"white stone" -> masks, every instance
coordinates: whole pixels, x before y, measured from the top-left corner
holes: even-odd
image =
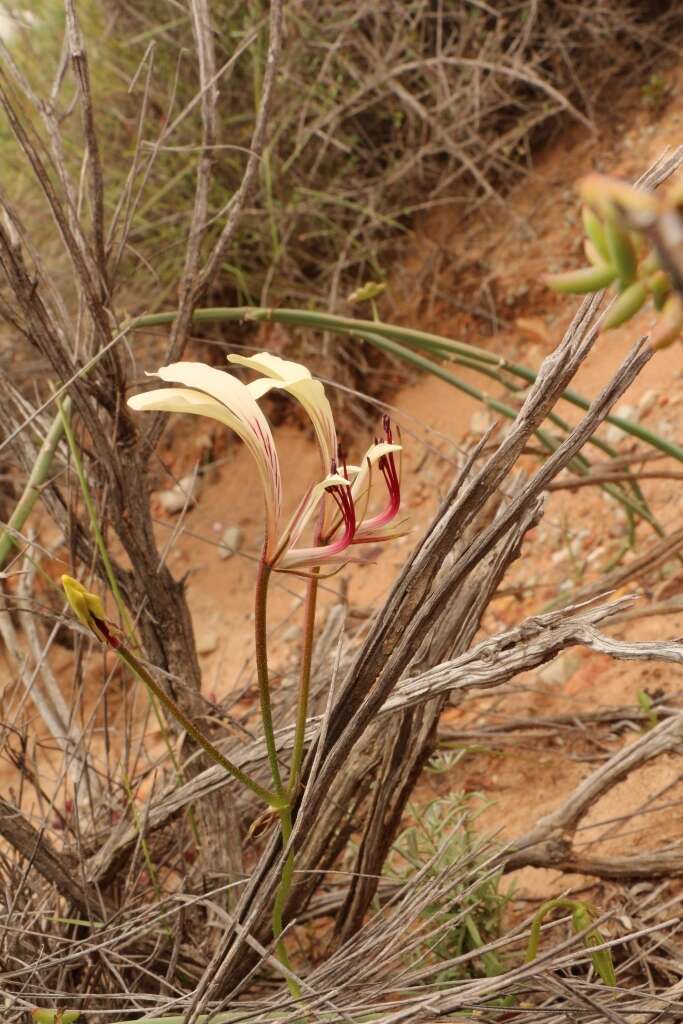
[[[198,475],[189,475],[184,477],[171,489],[158,492],[157,497],[164,511],[170,514],[177,514],[186,507],[190,507],[196,503],[200,487],[200,481]]]
[[[238,526],[232,526],[226,528],[223,533],[219,545],[219,557],[224,560],[230,558],[241,549],[243,541],[243,532]]]
[[[485,410],[477,410],[472,415],[469,428],[471,434],[480,436],[486,433],[490,426],[492,421],[489,412]]]

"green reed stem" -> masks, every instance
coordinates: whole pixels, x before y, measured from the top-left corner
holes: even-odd
[[[508,362],[500,357],[475,346],[412,328],[301,309],[272,309],[261,307],[213,307],[194,310],[193,322],[270,322],[362,337],[370,333],[445,357],[449,354],[468,356],[478,362],[503,369],[532,383],[536,380],[536,373],[524,365]],[[606,417],[607,422],[617,425],[626,433],[638,438],[683,463],[683,448],[629,420],[611,414]],[[178,314],[172,311],[138,317],[125,328],[135,329],[172,323]],[[590,402],[571,388],[561,394],[565,400],[585,410],[589,408]],[[435,363],[430,363],[428,370],[434,372]]]
[[[55,453],[64,432],[64,421],[69,417],[71,409],[71,399],[66,399],[59,414],[55,418],[41,447],[23,492],[8,522],[6,529],[0,533],[0,568],[1,570],[13,548],[21,548],[21,542],[14,538],[14,533],[20,531],[38,499],[43,485],[50,472]]]

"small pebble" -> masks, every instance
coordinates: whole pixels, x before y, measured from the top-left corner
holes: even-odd
[[[232,526],[225,529],[221,537],[219,545],[219,557],[224,560],[228,559],[238,552],[241,548],[243,540],[243,531],[238,527]]]
[[[200,478],[195,475],[189,475],[184,477],[171,489],[158,492],[157,497],[162,509],[169,514],[176,514],[182,511],[186,504],[188,508],[197,503],[200,487]]]

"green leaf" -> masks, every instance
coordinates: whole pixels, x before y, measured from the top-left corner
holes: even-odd
[[[641,309],[647,298],[648,292],[646,285],[641,281],[635,281],[625,289],[619,297],[614,302],[602,324],[604,331],[616,328],[629,320]]]
[[[564,294],[584,294],[599,291],[611,284],[617,278],[617,271],[613,265],[607,264],[599,267],[588,267],[553,275],[546,275],[545,280],[549,287],[556,292]]]

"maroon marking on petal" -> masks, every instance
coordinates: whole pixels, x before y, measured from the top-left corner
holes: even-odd
[[[108,625],[105,621],[92,616],[94,623],[108,645],[114,650],[120,649],[121,644],[119,640],[111,631]]]
[[[362,535],[355,539],[355,543],[363,542],[368,533],[390,522],[396,515],[400,507],[401,498],[400,483],[393,451],[381,456],[378,462],[378,467],[383,476],[388,494],[388,501],[384,510],[361,523],[359,529]],[[387,443],[392,443],[392,436],[389,418],[385,416],[383,422]]]
[[[341,514],[344,525],[344,533],[338,542],[335,542],[335,547],[342,549],[351,543],[356,530],[356,519],[354,502],[350,492],[350,486],[334,485],[327,489],[335,502]]]

